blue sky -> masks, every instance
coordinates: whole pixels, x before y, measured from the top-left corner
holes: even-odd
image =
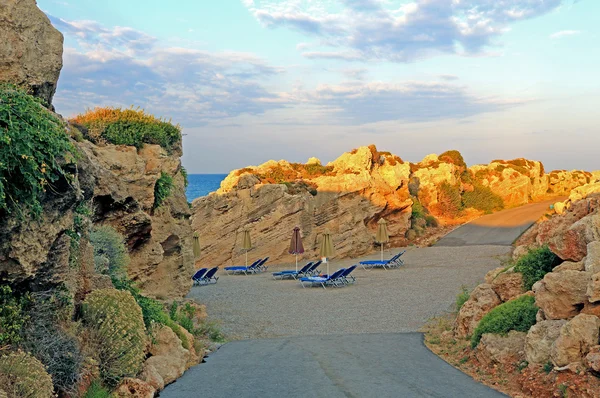
[[[600,81],[597,77],[600,2],[589,0],[361,0],[221,0],[217,1],[163,0],[38,0],[38,5],[65,36],[65,62],[54,103],[58,111],[68,117],[93,106],[141,106],[158,115],[174,119],[184,127],[184,164],[191,173],[223,172],[272,159],[303,161],[314,155],[326,162],[353,148],[373,143],[412,162],[428,154],[458,148],[470,165],[499,158],[526,157],[543,161],[548,169],[600,169],[597,152],[600,145]]]

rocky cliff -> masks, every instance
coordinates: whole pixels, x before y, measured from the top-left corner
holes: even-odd
[[[404,245],[422,234],[425,228],[443,224],[452,224],[464,219],[464,208],[472,207],[466,217],[473,217],[481,213],[524,204],[567,193],[574,187],[588,183],[593,178],[591,173],[556,171],[546,174],[541,162],[518,159],[468,167],[458,151],[449,151],[439,155],[431,154],[418,163],[405,162],[399,157],[388,152],[379,152],[375,146],[356,148],[323,167],[318,159],[311,159],[305,164],[270,161],[258,166],[232,171],[225,179],[217,192],[193,202],[193,229],[200,233],[203,261],[220,265],[242,261],[240,247],[241,231],[248,226],[253,232],[255,258],[269,256],[276,261],[290,261],[291,257],[287,254],[288,236],[295,225],[301,227],[307,251],[305,256],[313,258],[317,255],[321,233],[327,229],[333,233],[338,258],[357,256],[368,252],[375,247],[374,237],[378,219],[385,218],[388,222],[392,245]]]
[[[57,83],[62,66],[63,38],[62,34],[52,26],[47,16],[37,8],[35,0],[1,0],[0,5],[0,81],[7,82],[28,88],[32,94],[40,98],[47,104],[51,104],[56,89]]]

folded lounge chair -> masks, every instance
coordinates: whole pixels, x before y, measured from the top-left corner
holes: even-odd
[[[202,268],[194,273],[193,277],[192,275],[193,285],[196,285],[201,283],[199,282],[206,273],[208,269],[206,268]]]
[[[320,261],[319,259],[318,261],[314,263],[310,269],[308,270],[306,274],[310,276],[315,276],[319,274],[319,272],[318,268],[322,263],[321,259]]]
[[[344,285],[344,281],[340,278],[346,269],[342,268],[330,275],[318,276],[304,277],[300,278],[300,282],[303,288],[305,287],[305,283],[310,283],[312,286],[317,285],[321,285],[325,289],[327,285],[332,285],[338,287]]]
[[[249,273],[254,273],[258,272],[258,268],[256,268],[260,265],[263,260],[262,259],[258,259],[253,263],[249,266],[233,266],[225,267],[225,269],[229,274],[243,273],[247,275]]]
[[[268,268],[269,267],[265,266],[266,263],[269,259],[269,257],[266,257],[258,264],[256,268],[257,268],[258,272],[263,272],[267,270]]]
[[[357,268],[357,265],[353,265],[345,270],[340,276],[340,278],[346,285],[355,283],[356,279],[355,277],[350,274]]]
[[[388,260],[373,260],[361,261],[360,264],[364,269],[369,268],[379,267],[383,267],[384,269],[389,268],[393,268],[398,267],[404,264],[404,261],[400,258],[406,251],[406,250],[399,253]]]
[[[206,272],[203,277],[201,277],[198,283],[199,284],[207,284],[214,283],[216,284],[218,280],[218,276],[217,278],[216,273],[218,271],[218,267],[214,267]]]
[[[308,272],[312,267],[314,263],[310,262],[303,267],[298,271],[294,270],[287,270],[273,273],[273,279],[277,279],[278,276],[281,279],[287,278],[291,278],[295,279],[299,276],[304,276],[309,275]]]

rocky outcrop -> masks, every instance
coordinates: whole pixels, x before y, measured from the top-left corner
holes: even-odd
[[[525,349],[526,333],[522,332],[513,331],[509,332],[506,336],[488,333],[482,335],[480,342],[477,347],[476,356],[480,363],[486,366],[490,366],[498,364],[507,365],[517,364],[525,359]]]
[[[587,300],[587,288],[590,280],[591,274],[587,272],[568,270],[560,272],[551,272],[545,275],[542,280],[533,285],[533,290],[535,295],[536,305],[544,312],[546,319],[568,319],[577,315],[581,310]]]
[[[477,286],[471,294],[469,299],[464,303],[459,312],[454,329],[457,337],[466,337],[471,335],[484,315],[490,311],[495,307],[502,303],[500,299],[489,284],[482,284]]]
[[[600,332],[600,319],[592,315],[580,314],[564,325],[561,329],[559,336],[552,346],[551,355],[553,363],[557,366],[565,366],[575,362],[583,362],[586,356],[590,351],[591,348],[599,344]]]
[[[508,301],[522,294],[523,292],[523,275],[518,272],[502,272],[495,277],[491,282],[492,288],[500,298],[504,302]]]
[[[533,325],[527,334],[526,341],[526,360],[532,364],[546,364],[550,359],[552,346],[560,334],[561,328],[568,322],[565,320],[543,320]]]
[[[40,98],[48,104],[51,104],[56,88],[62,64],[63,44],[63,35],[53,27],[48,18],[36,5],[36,0],[3,0],[0,4],[0,64],[0,81],[26,87],[36,96]]]

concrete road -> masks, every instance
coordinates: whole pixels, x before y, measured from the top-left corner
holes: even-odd
[[[164,398],[190,398],[194,397],[227,398],[259,397],[263,398],[300,397],[375,397],[379,398],[392,397],[476,398],[505,396],[475,381],[446,363],[430,352],[423,344],[421,333],[405,333],[401,334],[373,334],[301,337],[241,341],[229,343],[207,358],[207,363],[191,369],[179,380],[166,388],[160,396]],[[327,322],[327,317],[341,315],[323,313],[323,322]]]
[[[566,198],[557,198],[552,200],[523,206],[498,212],[493,214],[487,215],[473,221],[458,228],[441,239],[436,244],[436,246],[462,246],[485,245],[494,245],[509,246],[538,219],[544,214],[550,211],[549,208],[552,204]]]

